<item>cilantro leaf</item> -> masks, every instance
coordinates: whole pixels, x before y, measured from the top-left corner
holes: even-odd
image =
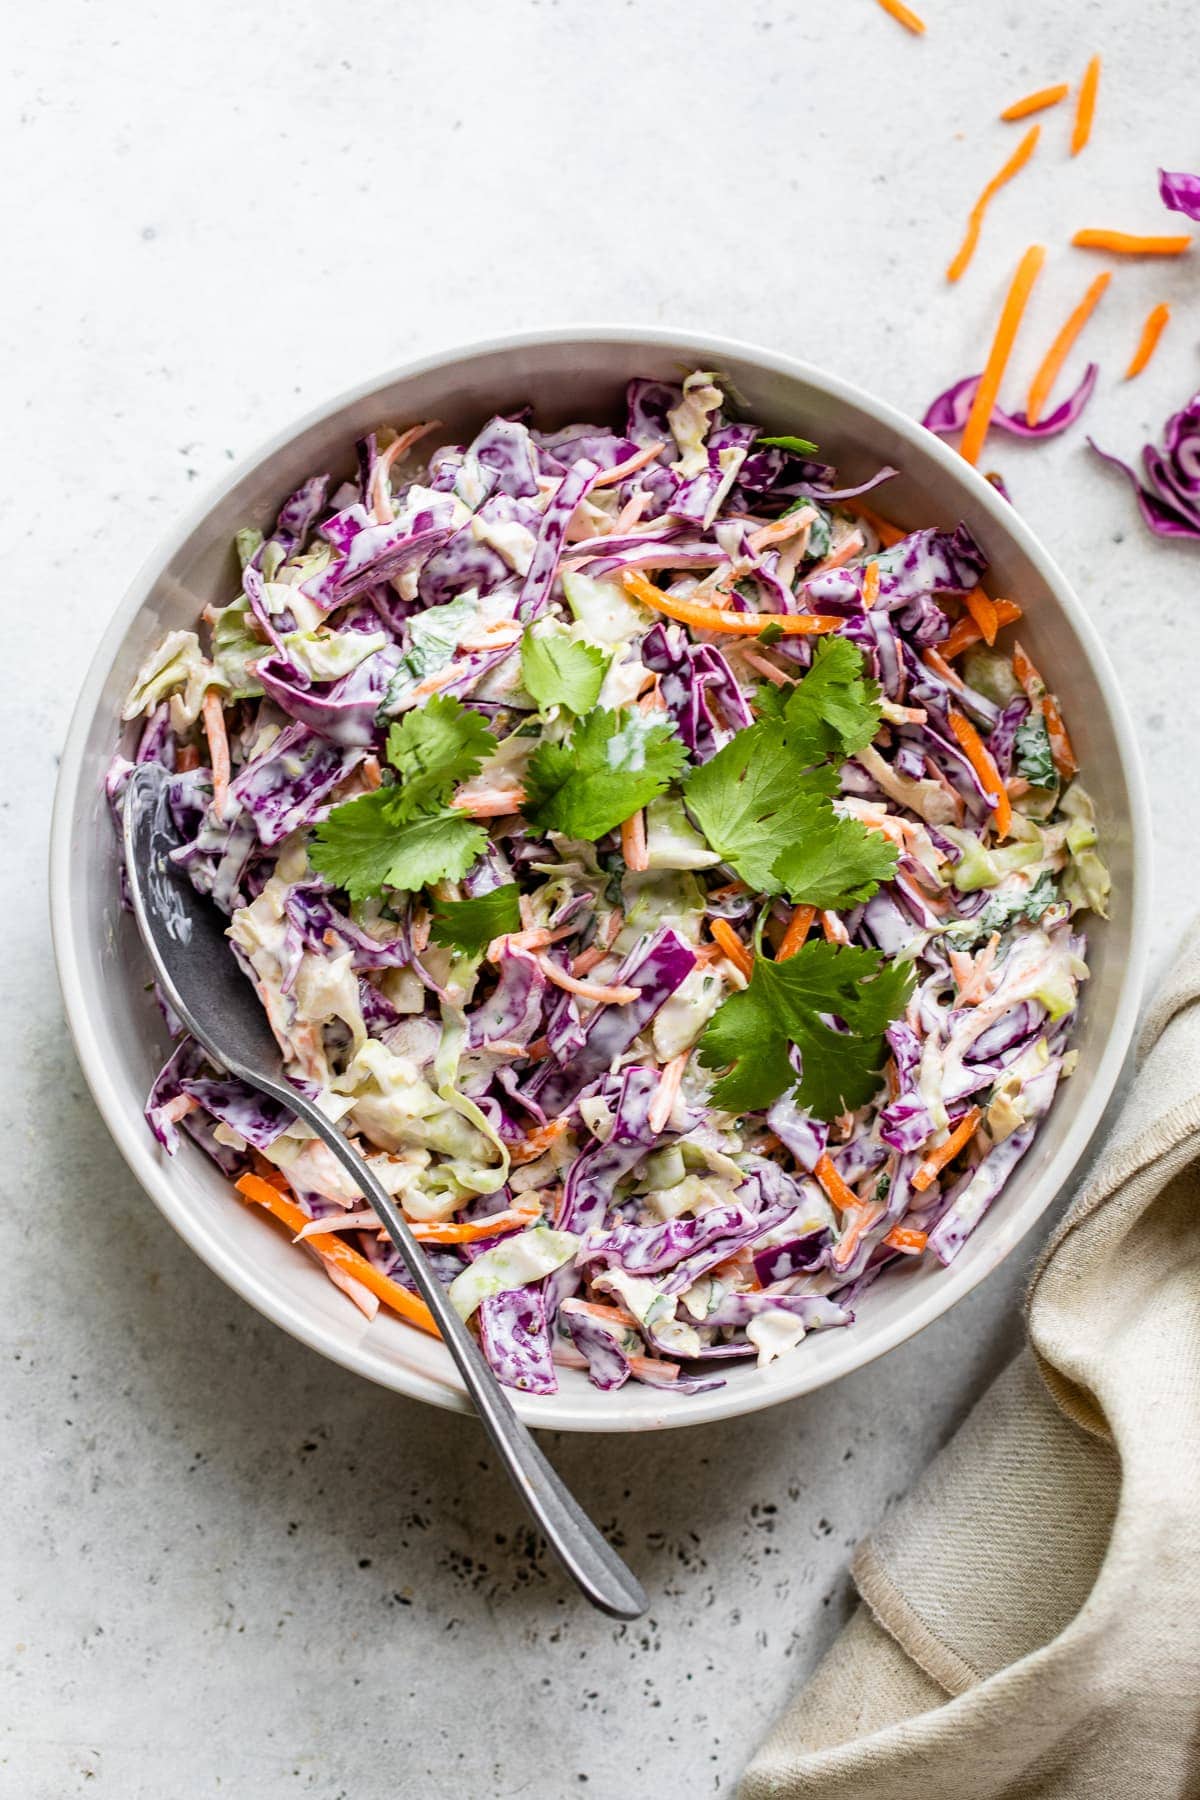
[[[569,837],[594,841],[619,825],[666,788],[683,766],[686,750],[670,722],[631,710],[622,714],[599,708],[577,721],[569,739],[562,743],[541,743],[531,757],[525,776],[526,801],[521,810],[536,830],[558,830]]]
[[[778,448],[805,459],[816,454],[818,446],[809,440],[789,435],[779,435],[777,436],[762,436],[757,439],[756,447]]]
[[[903,1010],[913,986],[912,964],[886,960],[876,951],[813,941],[782,964],[757,958],[748,988],[729,997],[713,1015],[699,1043],[700,1061],[707,1067],[728,1069],[714,1087],[714,1103],[732,1112],[763,1110],[796,1081],[788,1045],[799,1048],[802,1071],[796,1090],[797,1104],[826,1121],[866,1103],[878,1088],[885,1052],[884,1027]],[[844,1022],[847,1030],[836,1030],[825,1021],[831,1014]]]
[[[835,792],[838,780],[833,769],[809,769],[810,756],[795,753],[786,721],[764,720],[741,731],[713,758],[691,771],[684,782],[687,807],[712,848],[753,888],[772,894],[780,893],[782,884],[773,871],[777,858],[795,841],[809,820],[812,796]]]
[[[752,708],[757,720],[783,720],[789,691],[787,687],[764,681],[757,686],[752,697]]]
[[[422,708],[409,710],[389,729],[386,756],[401,778],[399,788],[391,791],[395,817],[409,818],[445,804],[456,786],[476,775],[485,760],[498,746],[484,719],[452,697],[434,694]]]
[[[1014,744],[1017,772],[1035,787],[1050,788],[1059,784],[1046,724],[1040,711],[1033,710],[1016,730]]]
[[[851,755],[871,742],[880,728],[880,686],[864,674],[865,660],[857,646],[845,638],[834,636],[822,640],[817,646],[810,669],[788,695],[784,712],[793,744],[812,762],[829,755]]]
[[[362,900],[388,886],[414,891],[439,879],[460,879],[487,844],[487,831],[460,812],[446,811],[406,818],[394,788],[382,788],[336,807],[316,830],[309,854],[313,867],[346,890],[352,900]]]
[[[510,882],[485,893],[458,902],[435,900],[432,933],[433,940],[440,945],[474,954],[481,952],[495,938],[521,929],[518,886]]]
[[[572,639],[562,630],[537,630],[526,629],[521,648],[522,684],[541,710],[560,704],[579,717],[595,706],[610,660],[600,646]]]
[[[898,860],[896,847],[876,831],[869,830],[856,819],[840,816],[822,797],[807,801],[807,816],[799,825],[797,839],[778,856],[772,870],[792,902],[830,910],[844,909],[870,899],[879,885],[893,874]]]

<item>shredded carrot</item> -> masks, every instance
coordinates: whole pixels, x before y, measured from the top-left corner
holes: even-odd
[[[563,1312],[578,1314],[595,1318],[603,1323],[623,1327],[636,1327],[637,1322],[633,1315],[618,1305],[608,1305],[579,1298],[571,1297],[562,1302]]]
[[[632,872],[645,872],[649,867],[644,811],[640,809],[623,822],[620,829],[621,853],[627,867]]]
[[[325,1261],[367,1288],[399,1315],[434,1336],[440,1335],[426,1304],[376,1269],[366,1258],[331,1233],[308,1238],[304,1241]],[[296,1234],[310,1221],[302,1209],[284,1196],[274,1184],[251,1174],[244,1174],[235,1184],[237,1191],[250,1201],[263,1207]]]
[[[832,1204],[842,1212],[856,1210],[862,1203],[838,1172],[827,1152],[824,1152],[814,1166],[813,1173]]]
[[[194,745],[183,745],[176,750],[175,768],[176,772],[185,772],[193,770],[200,766],[200,753]]]
[[[883,1244],[889,1248],[908,1254],[921,1254],[927,1246],[928,1236],[924,1231],[895,1225],[882,1239]]]
[[[1078,155],[1089,141],[1093,124],[1097,94],[1101,70],[1101,57],[1095,54],[1089,61],[1080,85],[1077,101],[1070,148],[1072,157]]]
[[[1077,247],[1090,248],[1126,255],[1158,255],[1167,256],[1183,254],[1190,248],[1193,240],[1189,234],[1157,234],[1141,235],[1103,228],[1086,228],[1076,232],[1070,241]]]
[[[922,18],[906,5],[903,0],[879,0],[879,4],[887,13],[915,35],[923,35],[927,29]]]
[[[1037,423],[1068,354],[1112,279],[1110,270],[1096,277],[1057,334],[1036,373],[1030,386],[1026,410],[1029,424]]]
[[[880,588],[880,572],[877,561],[872,561],[865,565],[862,588],[862,599],[864,608],[869,609],[874,606],[879,596]]]
[[[1044,246],[1032,245],[1024,252],[1009,289],[960,443],[960,455],[971,464],[977,463],[985,441],[1000,387],[1030,295],[1044,264],[1046,253]]]
[[[555,985],[581,998],[603,1005],[628,1005],[641,997],[642,989],[625,984],[595,984],[576,978],[543,954],[538,954],[535,959],[546,978]]]
[[[796,954],[806,940],[815,915],[815,908],[811,906],[797,906],[792,914],[776,954],[776,961],[786,960]]]
[[[995,796],[994,805],[995,827],[999,837],[1005,838],[1011,829],[1012,819],[1012,808],[1002,779],[990,752],[971,723],[961,712],[951,709],[948,716],[953,733],[986,790]]]
[[[984,639],[989,646],[994,645],[1000,622],[996,605],[988,595],[980,588],[976,587],[965,595],[965,604],[970,615],[980,630]]]
[[[220,690],[210,687],[205,692],[202,704],[202,716],[209,747],[213,781],[214,807],[218,818],[223,818],[231,774],[230,754]]]
[[[461,811],[474,818],[490,818],[507,816],[519,810],[526,797],[524,789],[519,786],[513,789],[480,791],[473,795],[462,789],[451,797],[450,805],[457,811]]]
[[[870,528],[879,539],[884,548],[889,548],[900,542],[908,535],[907,531],[882,517],[868,506],[860,502],[854,502],[847,509]]]
[[[419,1241],[441,1244],[466,1243],[524,1228],[540,1215],[541,1209],[538,1204],[525,1207],[510,1208],[475,1222],[444,1222],[413,1224],[412,1231]]]
[[[690,1055],[690,1048],[674,1057],[663,1067],[658,1087],[648,1110],[647,1118],[650,1129],[657,1134],[664,1130],[674,1107]]]
[[[946,271],[947,281],[957,282],[968,266],[977,246],[985,213],[995,195],[1028,163],[1036,148],[1040,133],[1040,126],[1035,125],[1030,128],[1012,155],[986,185],[969,213],[966,231],[961,245]]]
[[[1001,120],[1008,122],[1020,120],[1031,114],[1051,107],[1061,102],[1069,92],[1069,83],[1060,82],[1028,94],[1002,111],[999,116]]]
[[[730,961],[749,979],[753,969],[753,958],[751,953],[741,941],[728,921],[721,918],[711,919],[709,928],[713,938]]]
[[[923,1159],[912,1179],[912,1186],[921,1193],[929,1188],[942,1170],[967,1143],[977,1127],[981,1115],[978,1108],[971,1108],[943,1143],[934,1147]]]
[[[961,691],[965,685],[960,675],[945,660],[938,648],[930,646],[922,654],[922,662],[951,687]]]
[[[518,1144],[510,1147],[510,1161],[517,1166],[539,1159],[568,1129],[568,1121],[564,1116],[549,1120],[545,1125],[534,1129]]]
[[[946,661],[960,654],[966,649],[981,641],[983,634],[974,619],[968,615],[956,621],[949,634],[938,647],[942,660]],[[1022,610],[1016,603],[1003,599],[995,599],[992,603],[996,611],[998,626],[1002,627],[1022,617]]]
[[[856,1202],[854,1210],[846,1213],[844,1217],[845,1228],[833,1251],[835,1269],[844,1270],[848,1267],[864,1236],[884,1217],[886,1209],[882,1204]]]
[[[393,519],[389,478],[393,464],[424,436],[441,425],[440,420],[432,420],[412,426],[393,440],[377,457],[372,472],[368,500],[374,520],[378,523],[387,523]]]
[[[756,652],[743,646],[739,646],[740,653],[744,662],[754,669],[775,686],[795,686],[795,677],[785,672]]]
[[[849,935],[844,924],[835,911],[829,910],[821,910],[819,914],[823,935],[827,942],[833,944],[847,944],[849,940]]]
[[[627,569],[623,576],[624,587],[640,602],[696,629],[752,636],[757,636],[769,625],[776,626],[786,635],[811,635],[836,630],[842,622],[839,618],[810,614],[772,614],[727,612],[715,606],[707,606],[666,595],[637,570]]]
[[[591,487],[595,489],[618,484],[659,456],[665,445],[660,442],[652,442],[641,447],[628,459],[603,472],[592,480]]]
[[[362,762],[360,770],[365,787],[370,791],[377,789],[382,785],[382,770],[377,756],[369,755]]]
[[[1125,379],[1132,379],[1141,373],[1152,358],[1162,334],[1170,318],[1170,306],[1161,302],[1150,311],[1143,325],[1138,345],[1126,371]]]
[[[1016,643],[1013,654],[1013,666],[1015,675],[1035,708],[1040,708],[1047,730],[1053,759],[1060,775],[1066,780],[1078,772],[1079,764],[1058,706],[1056,697],[1048,691],[1040,674],[1020,645]]]
[[[1043,698],[1043,712],[1054,762],[1062,779],[1068,779],[1078,772],[1079,764],[1055,697],[1047,691]]]
[[[853,531],[841,544],[814,567],[805,578],[804,585],[819,576],[842,567],[864,548],[864,541],[859,533]]]

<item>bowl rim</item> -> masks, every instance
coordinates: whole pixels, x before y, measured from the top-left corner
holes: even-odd
[[[371,1355],[367,1338],[348,1341],[264,1284],[255,1266],[237,1258],[228,1242],[197,1218],[155,1150],[141,1115],[130,1117],[99,1053],[70,918],[72,827],[88,735],[113,663],[137,615],[168,565],[227,493],[303,433],[395,383],[483,356],[572,343],[647,347],[713,363],[731,357],[821,389],[836,402],[863,410],[917,454],[966,482],[979,506],[1031,562],[1064,611],[1089,660],[1110,720],[1130,807],[1132,885],[1129,950],[1106,1044],[1061,1146],[1033,1188],[1019,1232],[997,1233],[990,1254],[971,1264],[952,1263],[892,1324],[867,1343],[852,1331],[836,1334],[846,1348],[818,1367],[799,1355],[776,1367],[769,1384],[727,1385],[653,1414],[624,1407],[617,1393],[602,1413],[588,1413],[563,1397],[509,1396],[529,1426],[597,1433],[676,1428],[741,1416],[811,1392],[871,1363],[943,1315],[998,1266],[1057,1197],[1084,1156],[1118,1081],[1137,1021],[1148,956],[1152,874],[1148,795],[1140,750],[1108,653],[1066,577],[1031,529],[989,482],[937,437],[897,409],[849,381],[792,356],[734,338],[649,325],[584,323],[499,335],[428,353],[351,386],[277,431],[229,469],[156,545],[137,570],[98,642],[73,709],[58,773],[50,833],[49,904],[53,949],[66,1017],[85,1080],[104,1122],[134,1176],[178,1233],[223,1281],[275,1324],[340,1365],[397,1392],[455,1411],[472,1410],[463,1389]]]

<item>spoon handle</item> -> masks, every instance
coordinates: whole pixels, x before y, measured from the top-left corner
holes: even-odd
[[[648,1604],[643,1588],[576,1502],[516,1414],[475,1339],[431,1273],[423,1253],[406,1220],[370,1168],[334,1123],[292,1086],[247,1069],[245,1077],[300,1116],[323,1141],[358,1186],[388,1230],[436,1324],[505,1469],[531,1515],[566,1570],[592,1604],[613,1617],[629,1620],[640,1616]]]

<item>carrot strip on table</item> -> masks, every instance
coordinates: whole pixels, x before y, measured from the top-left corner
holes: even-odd
[[[955,622],[949,634],[938,646],[943,660],[948,661],[982,640],[983,633],[973,617],[968,615]],[[1022,609],[1014,602],[1004,599],[994,599],[992,604],[996,612],[998,626],[1002,628],[1022,617]]]
[[[440,1336],[432,1316],[424,1302],[381,1273],[366,1258],[332,1234],[320,1234],[306,1239],[305,1243],[323,1259],[367,1288],[399,1315],[434,1336]],[[296,1234],[309,1222],[308,1215],[296,1204],[286,1198],[274,1184],[252,1174],[244,1174],[234,1185],[244,1198],[263,1207]]]
[[[863,1205],[858,1196],[839,1174],[827,1152],[824,1152],[814,1166],[813,1173],[832,1204],[841,1211],[849,1211]]]
[[[802,946],[806,939],[815,915],[815,908],[811,906],[797,906],[792,913],[776,954],[776,961],[786,960],[795,955]]]
[[[989,353],[969,414],[960,444],[960,454],[968,463],[977,463],[985,441],[1005,370],[1009,361],[1030,295],[1045,262],[1046,252],[1044,246],[1032,245],[1024,252],[1007,294]]]
[[[1035,91],[1023,97],[1003,110],[999,116],[1002,121],[1011,122],[1020,120],[1035,112],[1047,109],[1061,102],[1069,94],[1069,83],[1060,82]]]
[[[1112,279],[1111,271],[1105,271],[1092,282],[1083,297],[1068,317],[1053,341],[1031,383],[1026,406],[1026,414],[1030,426],[1037,423],[1068,354]]]
[[[901,0],[878,0],[881,8],[916,36],[923,35],[927,29],[924,20]]]
[[[1080,85],[1070,147],[1071,157],[1078,155],[1089,141],[1093,124],[1101,67],[1101,57],[1095,54],[1089,61]]]
[[[839,618],[812,614],[736,613],[666,595],[637,570],[624,571],[623,581],[627,591],[642,603],[694,628],[756,637],[768,626],[776,626],[784,635],[814,635],[836,630],[842,622]]]
[[[927,1190],[945,1167],[967,1143],[977,1127],[981,1116],[979,1108],[971,1108],[943,1143],[934,1147],[922,1161],[912,1179],[912,1185],[919,1193]]]
[[[1085,228],[1076,232],[1070,240],[1074,246],[1101,250],[1124,255],[1156,255],[1167,256],[1183,254],[1190,248],[1193,240],[1189,234],[1157,234],[1141,235],[1104,228]]]
[[[995,798],[993,809],[997,833],[1002,838],[1008,835],[1012,822],[1012,808],[1005,786],[990,752],[969,720],[961,713],[951,708],[948,717],[953,733],[983,785]]]
[[[1000,622],[998,611],[995,603],[981,588],[977,587],[965,594],[964,602],[971,617],[979,628],[988,646],[994,645]]]
[[[749,979],[753,969],[753,958],[751,953],[742,942],[728,921],[721,918],[711,919],[709,928],[712,936],[728,959]]]
[[[988,181],[968,215],[968,221],[962,244],[946,270],[947,280],[953,283],[959,280],[969,264],[977,246],[985,213],[992,199],[1025,165],[1032,156],[1040,136],[1040,126],[1034,125],[1026,134],[1017,148],[997,173]]]
[[[1151,359],[1171,315],[1169,305],[1161,302],[1151,310],[1144,322],[1137,347],[1125,373],[1125,380],[1134,378],[1143,371]]]

